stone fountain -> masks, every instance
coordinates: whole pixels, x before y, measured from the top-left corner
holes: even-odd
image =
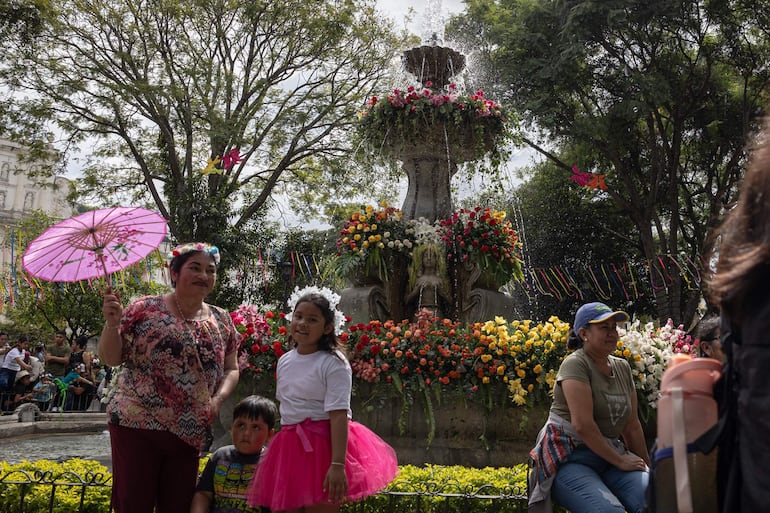
[[[387,263],[388,277],[355,275],[350,277],[351,286],[342,291],[340,307],[357,323],[364,323],[374,319],[411,319],[422,308],[430,308],[437,315],[469,323],[489,320],[497,316],[513,318],[514,306],[512,298],[498,291],[502,284],[486,276],[478,264],[447,262],[444,254],[437,254],[437,248],[417,248],[412,253],[412,258],[390,256]],[[446,218],[454,212],[450,184],[461,163],[483,159],[496,141],[486,133],[479,144],[478,132],[469,127],[459,127],[445,123],[434,123],[429,129],[391,143],[391,151],[401,162],[408,179],[408,188],[402,208],[405,219],[424,219],[430,222]],[[430,0],[428,4],[427,33],[422,45],[405,51],[402,57],[403,66],[422,86],[436,90],[443,88],[465,68],[466,58],[460,52],[442,45],[440,14],[441,0]],[[409,285],[409,271],[418,278]]]

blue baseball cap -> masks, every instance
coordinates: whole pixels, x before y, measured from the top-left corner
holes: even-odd
[[[630,318],[626,312],[620,311],[613,311],[610,307],[603,303],[599,302],[593,302],[582,305],[578,310],[575,316],[575,320],[573,326],[573,331],[577,334],[580,329],[592,323],[599,323],[613,317],[619,322],[627,322]]]

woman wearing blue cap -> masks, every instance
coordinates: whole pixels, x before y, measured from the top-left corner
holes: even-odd
[[[595,513],[635,513],[643,511],[645,491],[647,487],[649,456],[637,410],[637,398],[630,367],[626,360],[613,356],[618,340],[617,323],[629,321],[628,313],[613,310],[602,302],[584,304],[578,309],[567,346],[574,351],[563,360],[558,373],[549,418],[540,433],[535,447],[530,453],[534,466],[530,476],[529,511],[552,511],[551,497],[558,504],[574,513],[590,512]]]

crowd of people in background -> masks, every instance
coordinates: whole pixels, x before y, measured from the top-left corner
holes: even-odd
[[[96,356],[87,350],[89,337],[82,335],[68,343],[66,331],[57,331],[49,344],[30,341],[26,335],[20,335],[12,340],[8,333],[0,332],[0,412],[5,413],[12,412],[25,403],[32,403],[37,405],[41,411],[57,412],[62,411],[79,411],[99,409],[97,390],[102,383],[109,380],[110,368],[102,364]]]

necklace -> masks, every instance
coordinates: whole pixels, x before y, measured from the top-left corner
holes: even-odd
[[[182,310],[177,297],[176,293],[171,293],[174,300],[174,304],[176,307],[180,316],[182,319],[184,324],[192,339],[193,343],[197,346],[199,345],[199,340],[193,328],[193,322],[200,319],[200,314],[196,315],[193,319],[187,319]],[[197,332],[197,325],[196,330]]]

